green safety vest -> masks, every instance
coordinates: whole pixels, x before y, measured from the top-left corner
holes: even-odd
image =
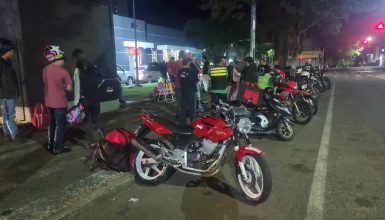
[[[227,80],[228,72],[227,67],[214,67],[210,69],[211,87],[211,88],[210,92],[214,93],[227,94],[226,87],[227,89]]]

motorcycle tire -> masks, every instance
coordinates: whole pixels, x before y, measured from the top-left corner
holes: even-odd
[[[298,108],[298,112],[295,106],[293,106],[293,118],[296,123],[302,125],[304,125],[310,122],[312,118],[313,114],[312,113],[312,109],[309,103],[305,102],[307,101],[299,100],[301,101],[296,101]],[[302,115],[304,116],[301,116]]]
[[[135,156],[134,163],[134,169],[135,176],[137,181],[142,184],[151,186],[158,185],[164,182],[171,177],[175,170],[171,167],[163,163],[155,163],[151,166],[149,163],[152,159],[147,156],[143,151],[138,151]],[[154,147],[154,148],[158,148],[158,141],[147,139],[149,140],[145,140],[146,143]],[[147,160],[146,164],[142,164],[143,160]]]
[[[261,155],[247,154],[243,156],[242,161],[244,163],[247,175],[249,179],[244,181],[237,161],[235,163],[236,170],[235,171],[236,181],[242,193],[248,201],[255,205],[266,201],[269,196],[271,192],[272,186],[272,178],[270,170],[267,162],[265,158]],[[257,184],[259,188],[259,190],[255,187]],[[260,171],[257,174],[256,171]],[[258,184],[255,183],[259,182]]]
[[[326,90],[329,90],[331,87],[331,81],[328,77],[324,77],[324,82]]]
[[[321,94],[319,86],[316,84],[314,84],[310,89],[310,91],[309,91],[314,97],[314,98],[318,100],[320,98]]]
[[[294,130],[292,125],[287,123],[285,123],[285,119],[282,118],[278,123],[276,129],[276,133],[279,139],[283,140],[284,141],[291,141],[294,137]]]
[[[318,111],[318,103],[316,99],[312,96],[306,96],[305,99],[310,105],[312,109],[312,114],[315,115]]]
[[[326,91],[325,85],[321,82],[318,82],[317,84],[319,87],[319,91],[322,93]]]

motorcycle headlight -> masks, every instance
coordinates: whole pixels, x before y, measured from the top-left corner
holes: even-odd
[[[249,118],[241,118],[238,123],[237,126],[238,131],[242,134],[249,134],[252,128],[253,123],[251,121]]]
[[[307,88],[307,84],[302,84],[301,86],[302,90],[306,90]]]

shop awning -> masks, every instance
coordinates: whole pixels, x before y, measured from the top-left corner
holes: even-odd
[[[320,57],[322,53],[321,51],[304,51],[296,58],[301,59],[316,59],[320,58]]]

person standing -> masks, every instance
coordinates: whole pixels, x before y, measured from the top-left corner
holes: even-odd
[[[258,69],[255,63],[254,64],[254,59],[251,57],[246,57],[245,60],[245,68],[243,69],[242,76],[242,81],[244,81],[252,83],[257,83],[258,81]]]
[[[64,67],[64,52],[60,50],[60,47],[56,45],[50,45],[45,48],[44,55],[50,63],[43,70],[43,76],[45,100],[45,104],[49,110],[51,118],[49,129],[49,141],[48,150],[52,149],[52,153],[56,155],[62,153],[68,152],[72,149],[63,146],[66,121],[67,101],[66,92],[70,92],[73,90],[72,83],[73,85],[69,72]]]
[[[104,127],[102,124],[100,114],[100,98],[98,92],[97,94],[98,88],[99,80],[101,76],[98,74],[97,67],[90,62],[86,57],[82,50],[76,48],[72,53],[72,59],[75,65],[74,76],[74,83],[75,87],[74,96],[74,105],[76,105],[80,102],[85,106],[85,110],[86,116],[84,120],[84,129],[86,133],[88,141],[88,145],[91,149],[96,146],[97,142],[96,138],[94,136],[95,131],[99,132],[99,137],[104,137]]]
[[[180,83],[179,72],[183,67],[183,59],[185,55],[185,53],[182,49],[179,53],[178,59],[175,64],[175,77],[174,75],[175,83],[175,91],[177,106],[176,118],[178,118],[180,116],[181,108],[181,87]]]
[[[183,58],[183,65],[182,69],[180,69],[178,73],[180,81],[181,101],[181,110],[180,114],[179,119],[181,125],[186,125],[186,120],[187,110],[189,110],[190,121],[191,123],[195,120],[196,114],[196,96],[197,88],[196,84],[198,81],[198,72],[195,68],[191,68],[192,58]]]
[[[214,61],[215,61],[215,67],[214,67],[210,69],[211,87],[210,94],[211,92],[211,103],[214,104],[219,104],[219,99],[226,100],[227,100],[227,83],[228,77],[227,62],[225,58],[226,57],[216,57]]]
[[[16,73],[12,65],[11,59],[15,54],[15,45],[10,41],[4,38],[0,38],[0,106],[2,107],[3,131],[5,136],[9,136],[12,140],[16,140],[16,138],[19,132],[17,126],[15,122],[15,112],[16,98],[18,97],[19,93],[18,81]]]
[[[174,83],[175,83],[175,74],[176,76],[175,69],[175,57],[171,57],[169,61],[167,63],[167,72],[171,82]]]
[[[203,63],[204,63],[203,67],[203,71],[202,80],[205,93],[206,92],[208,92],[209,88],[209,82],[210,78],[209,76],[210,62],[205,54],[203,57]]]

